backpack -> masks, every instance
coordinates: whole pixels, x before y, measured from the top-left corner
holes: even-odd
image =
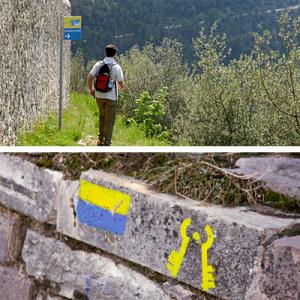
[[[101,60],[101,65],[98,73],[95,79],[94,84],[95,90],[102,93],[107,93],[111,91],[112,90],[115,83],[111,78],[111,75],[112,67],[118,64],[114,63],[115,64],[106,64],[102,61]]]

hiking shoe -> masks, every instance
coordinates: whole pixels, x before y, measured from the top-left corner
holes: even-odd
[[[104,139],[105,138],[101,138],[99,134],[98,137],[97,146],[104,146],[104,142],[105,144]]]
[[[106,146],[111,146],[111,142],[105,141],[104,141],[103,145]]]

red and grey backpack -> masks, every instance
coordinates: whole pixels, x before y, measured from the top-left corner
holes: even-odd
[[[99,71],[95,79],[94,84],[95,90],[99,92],[106,93],[111,91],[112,90],[115,83],[111,78],[112,68],[114,66],[118,64],[116,63],[110,64],[106,64],[102,61],[101,60]]]

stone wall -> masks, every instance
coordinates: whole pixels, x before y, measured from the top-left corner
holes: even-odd
[[[246,208],[227,209],[217,206],[203,206],[196,202],[150,191],[148,186],[131,178],[117,176],[100,171],[83,172],[79,181],[65,181],[61,173],[42,169],[17,157],[0,154],[0,292],[7,299],[127,299],[186,299],[210,300],[214,299],[265,300],[299,300],[300,250],[300,217],[295,215],[276,217],[259,214]]]
[[[50,110],[58,109],[59,79],[59,50],[60,22],[64,15],[70,15],[70,3],[66,0],[0,0],[0,123],[0,145],[14,144],[18,133],[20,129],[29,129],[37,118],[46,116]],[[70,60],[70,42],[65,42],[64,97],[68,102],[68,96]]]

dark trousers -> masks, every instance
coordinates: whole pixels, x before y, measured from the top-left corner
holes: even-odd
[[[96,99],[98,108],[99,108],[99,145],[110,146],[112,138],[113,130],[115,122],[117,106],[117,101],[114,101],[106,99]]]

